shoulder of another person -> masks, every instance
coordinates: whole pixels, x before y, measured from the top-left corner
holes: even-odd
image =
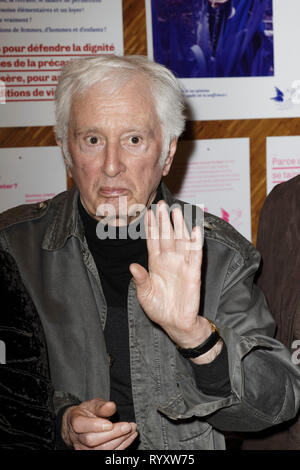
[[[64,197],[67,192],[64,192],[59,194],[53,198],[39,202],[30,204],[23,204],[12,208],[5,211],[0,214],[0,231],[4,230],[14,225],[25,222],[39,219],[45,216],[48,212],[50,208],[55,206],[59,204]]]
[[[273,211],[273,209],[280,210],[284,210],[286,216],[292,208],[296,205],[297,207],[300,203],[300,175],[299,175],[275,186],[267,196],[265,200],[261,211],[263,214],[267,211]]]

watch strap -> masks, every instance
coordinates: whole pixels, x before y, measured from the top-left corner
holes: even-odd
[[[211,335],[202,343],[198,346],[194,348],[183,348],[177,347],[178,350],[181,355],[186,358],[194,358],[199,357],[199,356],[204,354],[214,347],[221,337],[218,330],[214,324],[210,321],[209,322],[211,326],[212,330],[212,331]]]

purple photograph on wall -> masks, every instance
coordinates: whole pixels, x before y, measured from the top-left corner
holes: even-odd
[[[151,4],[153,36],[153,50],[154,60],[170,68],[178,78],[225,77],[258,77],[274,75],[273,16],[273,9],[272,0],[152,0]]]

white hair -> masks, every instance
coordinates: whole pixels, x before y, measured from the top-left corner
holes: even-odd
[[[124,57],[107,55],[71,60],[63,68],[56,90],[56,120],[55,133],[56,137],[62,144],[64,156],[71,167],[72,161],[68,148],[68,130],[72,100],[76,96],[84,94],[90,87],[97,83],[107,82],[112,89],[117,89],[133,78],[139,75],[148,81],[150,90],[155,102],[156,112],[162,127],[163,147],[160,161],[162,166],[167,157],[171,140],[180,136],[184,129],[185,124],[184,107],[184,97],[177,79],[166,67],[151,61],[146,57],[137,55]]]

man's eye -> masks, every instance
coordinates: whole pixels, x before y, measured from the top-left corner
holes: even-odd
[[[136,145],[136,144],[140,143],[140,138],[137,136],[132,136],[131,138],[130,136],[130,141],[131,143]]]
[[[95,145],[99,143],[99,141],[98,137],[94,136],[91,136],[87,138],[87,142],[90,144]]]

